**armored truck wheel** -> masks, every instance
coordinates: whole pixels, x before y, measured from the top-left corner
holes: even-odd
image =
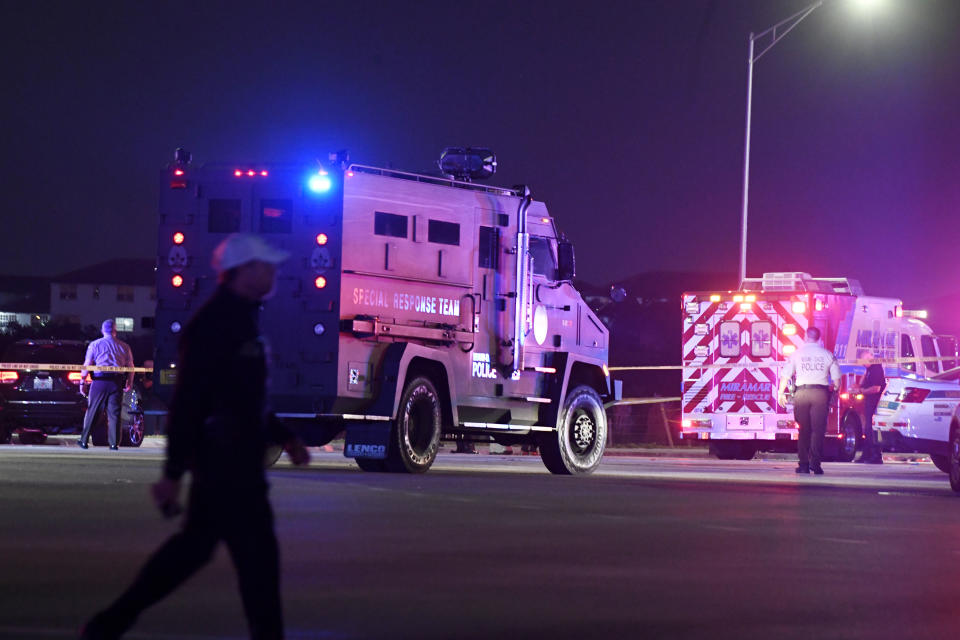
[[[538,442],[544,464],[551,473],[567,475],[592,473],[600,463],[604,451],[607,434],[607,424],[606,415],[600,398],[595,390],[587,386],[578,386],[568,393],[560,413],[557,430],[540,435]]]
[[[387,469],[394,472],[423,473],[432,465],[437,455],[442,428],[441,427],[442,407],[440,398],[435,386],[429,378],[421,376],[409,381],[402,395],[397,417],[393,425],[386,463]]]

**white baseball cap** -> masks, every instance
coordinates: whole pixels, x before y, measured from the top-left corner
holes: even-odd
[[[282,262],[288,258],[290,253],[284,250],[274,248],[257,235],[246,233],[233,233],[220,243],[213,252],[212,265],[219,273],[256,260],[274,264]]]

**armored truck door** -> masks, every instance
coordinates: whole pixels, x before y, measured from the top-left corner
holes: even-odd
[[[478,209],[476,274],[474,280],[475,343],[470,355],[470,374],[469,395],[475,397],[470,403],[477,404],[482,402],[481,398],[495,398],[498,389],[496,385],[501,385],[510,377],[505,359],[509,351],[501,342],[509,338],[509,329],[512,325],[511,298],[507,297],[510,280],[506,276],[507,263],[505,249],[510,241],[506,227],[499,224],[501,214],[493,210]]]

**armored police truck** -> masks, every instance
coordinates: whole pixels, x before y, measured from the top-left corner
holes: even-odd
[[[217,286],[209,259],[215,246],[232,232],[254,232],[292,254],[279,268],[276,292],[261,308],[261,330],[270,346],[270,408],[310,445],[320,446],[345,431],[345,454],[366,471],[425,472],[435,460],[440,440],[537,445],[547,469],[556,474],[587,474],[597,468],[604,450],[607,426],[603,403],[610,397],[607,330],[573,286],[574,252],[542,202],[534,201],[526,187],[508,189],[481,185],[471,180],[493,174],[495,160],[491,152],[449,148],[442,157],[440,175],[427,175],[349,163],[341,152],[320,167],[254,163],[193,165],[183,150],[163,173],[160,198],[156,332],[157,392],[168,397],[176,380],[176,347],[181,329]]]

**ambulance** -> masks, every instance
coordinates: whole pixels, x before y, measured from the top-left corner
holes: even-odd
[[[866,368],[857,362],[857,352],[867,348],[883,363],[886,377],[929,377],[957,365],[957,340],[950,336],[936,336],[924,320],[926,313],[905,311],[899,299],[866,296],[859,282],[849,278],[815,278],[800,272],[773,272],[758,278],[746,278],[737,292],[696,292],[683,294],[682,401],[681,432],[682,439],[708,441],[712,453],[721,459],[752,459],[758,451],[796,451],[797,430],[792,405],[778,406],[779,375],[788,357],[802,344],[809,326],[821,329],[823,346],[836,355],[842,375],[838,391],[831,399],[824,453],[829,460],[851,461],[870,422],[864,415],[863,396],[850,392]]]
[[[176,346],[183,327],[215,290],[217,280],[209,262],[214,247],[232,232],[254,232],[292,255],[279,268],[276,292],[262,307],[259,323],[270,352],[269,402],[274,412],[310,445],[321,446],[345,431],[345,454],[366,471],[424,472],[433,464],[441,440],[538,445],[544,465],[555,474],[585,474],[597,468],[603,454],[608,428],[603,404],[611,399],[608,359],[608,332],[574,287],[574,251],[543,203],[533,199],[526,187],[500,188],[475,181],[493,174],[497,161],[489,150],[446,149],[437,176],[351,163],[344,153],[333,154],[321,164],[303,166],[251,162],[194,166],[188,153],[180,150],[161,178],[157,281],[156,360],[158,394],[169,398],[176,381]]]

